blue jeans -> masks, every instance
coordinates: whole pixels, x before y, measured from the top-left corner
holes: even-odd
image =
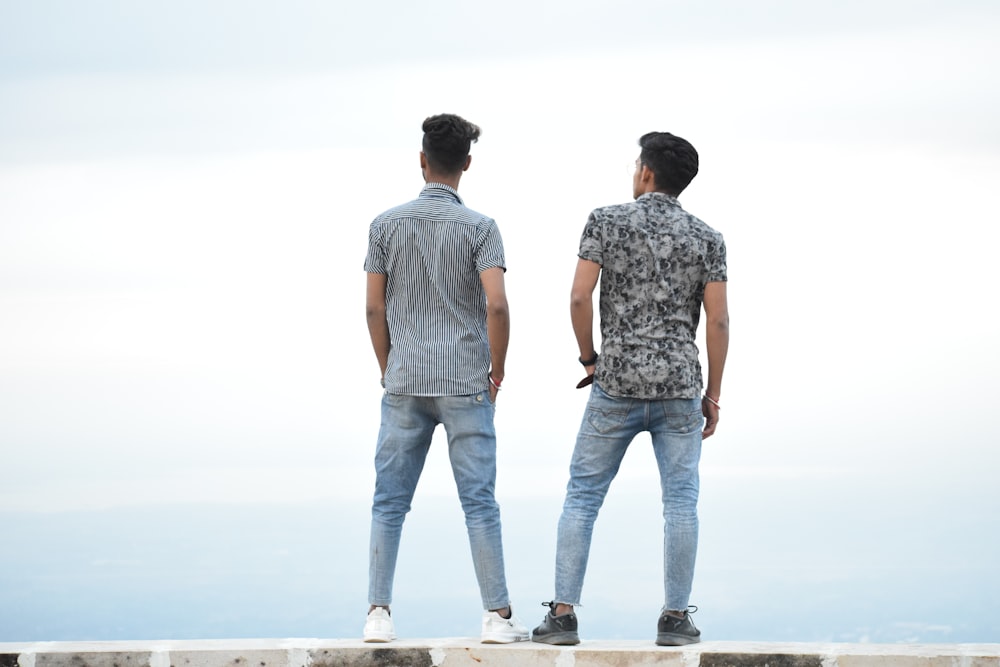
[[[474,566],[485,610],[506,608],[510,602],[506,585],[501,535],[500,511],[494,495],[496,468],[496,441],[494,425],[494,404],[490,402],[488,391],[466,396],[413,396],[384,394],[381,409],[381,423],[375,456],[376,484],[372,509],[369,585],[369,604],[390,605],[393,581],[403,521],[408,512],[437,424],[444,424],[447,436],[450,461],[464,513]]]
[[[643,400],[611,397],[594,382],[572,457],[567,493],[559,522],[556,563],[556,602],[579,605],[595,520],[628,447],[638,432],[647,431],[651,434],[654,453],[660,473],[664,522],[664,569],[665,609],[684,610],[688,607],[693,578],[698,536],[697,504],[699,488],[699,466],[703,421],[700,399]]]

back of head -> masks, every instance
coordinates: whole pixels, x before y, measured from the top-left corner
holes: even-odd
[[[442,174],[453,174],[463,170],[470,150],[471,143],[477,141],[481,131],[478,126],[456,115],[450,114],[440,114],[426,118],[422,124],[423,134],[422,149],[431,168]]]
[[[698,154],[693,145],[684,139],[667,132],[651,132],[642,136],[638,142],[641,147],[640,161],[653,172],[656,188],[671,195],[677,196],[688,186],[698,172]]]

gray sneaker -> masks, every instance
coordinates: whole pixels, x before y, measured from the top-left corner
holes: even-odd
[[[697,611],[697,606],[690,606],[688,610],[685,610],[683,618],[678,618],[669,614],[664,610],[660,615],[657,626],[657,635],[656,644],[662,646],[681,646],[700,642],[700,632],[695,626],[690,618],[690,614]]]
[[[580,643],[577,627],[577,618],[573,612],[557,616],[553,614],[557,603],[553,602],[545,602],[541,605],[549,607],[549,611],[544,618],[542,623],[532,631],[532,641],[554,645],[575,645]]]

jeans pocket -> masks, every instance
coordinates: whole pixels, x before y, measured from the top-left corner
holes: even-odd
[[[628,399],[619,399],[609,396],[595,383],[591,391],[591,396],[586,409],[586,418],[589,425],[599,434],[606,435],[622,428],[628,418],[632,401]]]
[[[383,391],[382,401],[383,405],[395,408],[400,407],[405,404],[410,397],[405,395],[395,394],[390,393],[387,391]]]
[[[701,430],[704,426],[704,420],[699,399],[673,399],[661,401],[660,406],[663,412],[663,417],[667,432],[681,434],[687,434]]]
[[[467,406],[469,409],[476,410],[480,409],[487,410],[494,414],[495,410],[495,402],[490,400],[490,395],[488,391],[481,391],[473,394],[456,397],[460,405]]]

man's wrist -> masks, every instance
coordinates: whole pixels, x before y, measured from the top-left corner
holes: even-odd
[[[582,355],[578,359],[582,366],[592,366],[596,364],[598,359],[599,355],[595,350],[591,357],[586,359]]]

